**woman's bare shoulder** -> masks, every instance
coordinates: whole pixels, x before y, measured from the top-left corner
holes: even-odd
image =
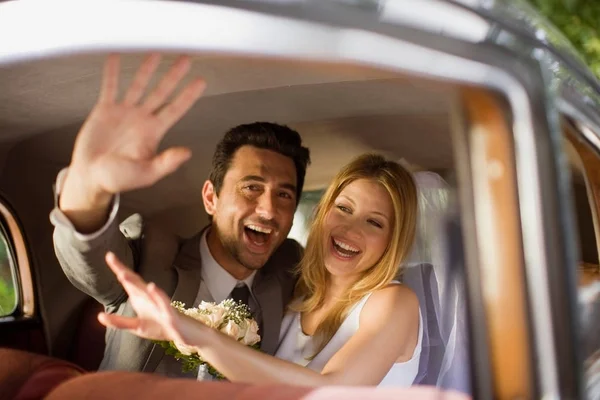
[[[402,284],[391,284],[383,288],[373,292],[364,306],[360,319],[362,323],[378,325],[385,321],[385,324],[396,322],[401,324],[412,323],[418,324],[419,308],[419,302],[415,293],[409,288]]]

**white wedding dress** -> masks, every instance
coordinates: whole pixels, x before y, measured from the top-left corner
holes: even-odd
[[[307,359],[314,354],[314,345],[312,337],[304,334],[301,327],[300,314],[296,312],[287,312],[283,320],[280,336],[280,344],[275,356],[282,359],[307,367],[319,373],[336,352],[340,350],[357,331],[359,327],[360,314],[371,294],[367,294],[350,311],[338,330],[327,344],[312,360]],[[394,364],[382,381],[378,386],[393,386],[406,387],[411,386],[419,370],[419,360],[421,351],[423,332],[423,318],[419,310],[419,324],[418,341],[410,360]]]

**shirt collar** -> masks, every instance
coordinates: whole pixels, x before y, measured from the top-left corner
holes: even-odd
[[[202,262],[201,276],[215,302],[219,303],[227,298],[238,283],[238,280],[226,271],[222,266],[218,264],[211,253],[207,243],[207,235],[210,229],[207,229],[202,235],[200,242],[200,254]],[[251,275],[243,281],[252,293],[252,284],[257,271],[253,271]]]

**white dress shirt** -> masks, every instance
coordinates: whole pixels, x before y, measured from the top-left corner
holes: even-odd
[[[256,270],[247,278],[242,281],[239,281],[218,264],[211,253],[207,243],[207,236],[210,228],[203,233],[200,242],[200,252],[202,263],[201,276],[202,280],[198,296],[193,306],[199,305],[204,291],[202,289],[203,284],[210,294],[214,302],[219,303],[228,298],[233,289],[241,283],[245,283],[248,287],[252,297],[252,284],[256,274]]]
[[[200,240],[200,252],[202,263],[200,288],[193,306],[198,306],[202,300],[207,301],[206,296],[207,291],[214,302],[219,303],[228,298],[234,288],[242,284],[246,284],[250,291],[251,298],[248,302],[256,304],[252,292],[252,284],[257,271],[253,271],[251,275],[243,281],[239,281],[220,266],[211,253],[207,243],[207,238],[210,228],[205,230]],[[197,379],[202,381],[213,380],[204,367],[201,367],[198,372]]]

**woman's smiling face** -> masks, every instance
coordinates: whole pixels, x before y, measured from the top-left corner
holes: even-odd
[[[379,261],[388,246],[392,233],[392,225],[394,221],[393,205],[390,195],[382,185],[375,181],[367,179],[359,179],[347,185],[335,199],[324,221],[324,256],[325,266],[331,275],[342,278],[351,278],[372,267]]]

